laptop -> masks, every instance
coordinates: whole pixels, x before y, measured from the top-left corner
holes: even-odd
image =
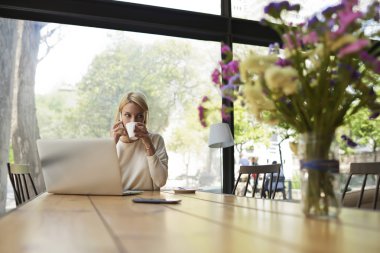
[[[37,146],[42,168],[43,175],[47,191],[48,193],[65,194],[98,195],[132,195],[141,193],[143,191],[129,191],[123,192],[123,188],[121,178],[121,172],[117,155],[115,143],[112,138],[93,138],[91,139],[41,139],[37,140]]]

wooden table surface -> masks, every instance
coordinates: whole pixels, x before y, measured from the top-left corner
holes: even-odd
[[[139,204],[131,202],[137,196],[88,196],[44,194],[19,208],[0,218],[0,253],[27,252],[50,253],[63,252],[67,253],[76,252],[171,252],[175,253],[190,252],[198,253],[223,252],[294,252],[332,252],[336,253],[345,252],[380,253],[380,212],[356,210],[344,208],[338,220],[317,220],[305,218],[301,213],[299,204],[287,202],[266,200],[198,192],[194,194],[184,194],[180,195],[169,192],[145,192],[138,197],[167,197],[183,199],[180,204]]]

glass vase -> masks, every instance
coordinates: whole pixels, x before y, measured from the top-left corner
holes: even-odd
[[[339,167],[339,160],[336,158],[338,153],[332,144],[334,139],[334,133],[322,134],[312,132],[303,135],[300,141],[300,145],[298,149],[300,157],[301,179],[301,204],[303,212],[307,217],[326,219],[337,218],[340,212],[341,206],[340,180]]]

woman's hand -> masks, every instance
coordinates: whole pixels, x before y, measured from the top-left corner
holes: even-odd
[[[155,152],[155,150],[151,140],[149,136],[149,133],[144,123],[138,122],[135,127],[135,136],[141,139],[144,145],[148,155],[153,155]]]
[[[144,123],[138,122],[137,121],[134,132],[136,137],[142,139],[145,144],[146,141],[150,141],[149,134],[146,127]]]
[[[115,124],[114,125],[112,130],[113,132],[113,136],[116,144],[118,142],[121,136],[126,136],[127,134],[125,129],[121,121],[120,121]]]

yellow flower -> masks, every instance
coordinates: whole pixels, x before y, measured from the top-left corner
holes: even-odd
[[[249,108],[258,120],[262,119],[261,114],[264,111],[271,111],[275,110],[275,106],[272,100],[268,99],[264,93],[263,92],[261,84],[258,80],[254,83],[246,84],[243,89],[244,96]]]
[[[275,55],[259,55],[252,52],[251,52],[247,58],[243,61],[240,64],[240,77],[243,82],[247,81],[249,76],[253,74],[262,74],[268,67],[272,65],[277,61],[278,57]]]
[[[293,68],[289,66],[287,67],[280,67],[275,65],[268,68],[265,72],[264,77],[268,87],[272,92],[277,93],[288,95],[290,95],[296,93],[298,85],[298,76],[297,71]]]

